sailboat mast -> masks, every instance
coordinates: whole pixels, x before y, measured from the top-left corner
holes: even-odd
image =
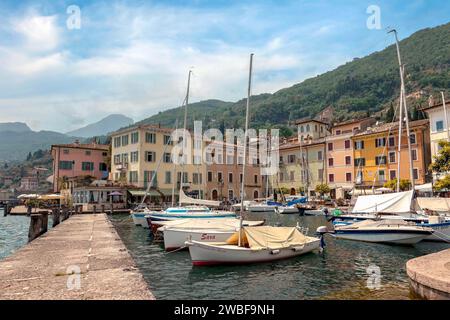
[[[172,176],[172,194],[171,203],[172,207],[174,206],[175,202],[175,192],[176,174],[176,161],[173,161]],[[176,129],[175,129],[177,132],[178,128],[178,119],[176,119],[176,123],[175,125]]]
[[[250,56],[249,74],[248,83],[248,92],[246,106],[246,118],[245,122],[244,141],[244,145],[243,166],[242,171],[241,194],[241,207],[239,235],[239,247],[241,244],[241,236],[243,224],[244,201],[245,187],[245,178],[247,151],[248,124],[249,122],[249,105],[251,93],[252,72],[253,58],[254,54],[252,53]]]
[[[401,102],[403,102],[403,106],[405,114],[405,121],[407,134],[408,150],[409,156],[410,174],[411,186],[414,191],[415,186],[413,171],[413,163],[411,151],[410,133],[409,122],[409,118],[406,97],[404,77],[404,66],[402,63],[397,32],[394,28],[393,30],[389,31],[394,33],[396,42],[396,47],[398,59],[400,73],[401,87]],[[397,192],[399,191],[400,179],[400,171],[398,171],[397,186]],[[403,121],[402,116],[402,105],[400,105],[400,125]],[[402,132],[401,127],[399,127],[399,141],[400,143]],[[399,155],[400,155],[401,146],[399,142]],[[400,158],[399,160],[399,166],[400,164]]]
[[[182,168],[180,176],[180,182],[179,198],[180,200],[181,198],[182,191],[183,185],[184,170],[185,150],[186,140],[187,120],[187,110],[189,101],[190,81],[192,71],[190,70],[189,69],[186,97],[184,117],[184,126],[183,135],[182,156]],[[180,205],[181,207],[181,203],[179,199],[179,206]]]

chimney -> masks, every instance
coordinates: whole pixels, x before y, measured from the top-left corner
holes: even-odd
[[[74,142],[75,145],[79,145],[80,143],[78,139],[77,138]]]

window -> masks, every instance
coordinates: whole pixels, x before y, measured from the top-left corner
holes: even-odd
[[[345,140],[344,145],[345,143],[345,149],[350,149],[351,145],[351,144],[350,140]]]
[[[288,158],[288,162],[290,163],[294,163],[295,161],[295,155],[289,155]]]
[[[226,159],[226,163],[229,164],[233,164],[234,162],[234,156],[232,155],[227,155]]]
[[[363,181],[363,172],[360,170],[357,171],[356,183],[361,184]]]
[[[92,162],[82,162],[82,170],[85,171],[93,171],[94,169],[94,163]]]
[[[352,180],[352,173],[346,173],[346,182],[351,182]]]
[[[91,155],[91,151],[87,150],[86,149],[85,154],[86,156],[90,156]]]
[[[228,197],[230,200],[234,198],[234,193],[232,189],[231,188],[228,192]]]
[[[73,166],[74,162],[72,161],[60,161],[59,164],[59,169],[62,170],[72,170],[73,168]]]
[[[114,147],[116,148],[121,146],[121,139],[120,137],[116,137],[115,139],[114,137]]]
[[[166,171],[165,174],[165,183],[167,184],[171,184],[171,179],[172,175],[170,171]]]
[[[122,135],[122,146],[124,146],[128,145],[129,136],[128,135],[124,135],[123,137]]]
[[[308,123],[306,126],[306,132],[310,132],[310,126]]]
[[[386,146],[386,138],[376,138],[375,143],[375,145],[378,149],[378,147],[382,147]]]
[[[172,145],[171,136],[167,135],[164,135],[164,145]]]
[[[384,170],[379,170],[378,173],[378,180],[382,182],[385,181],[386,181],[385,172]]]
[[[390,170],[389,174],[390,176],[390,180],[392,180],[396,178],[396,170]]]
[[[228,182],[231,183],[233,182],[233,173],[229,173],[228,176]]]
[[[254,183],[257,184],[258,182],[258,175],[254,175]]]
[[[156,153],[152,151],[147,151],[146,154],[146,161],[149,162],[155,162],[156,158]]]
[[[144,187],[147,188],[150,182],[151,187],[157,187],[158,184],[157,179],[157,175],[156,171],[144,171]]]
[[[323,160],[323,152],[322,151],[318,151],[318,160],[321,161]]]
[[[391,135],[390,134],[388,141],[389,139],[389,145],[390,147],[394,147],[395,145],[395,137]]]
[[[356,150],[360,150],[364,149],[364,141],[355,141],[355,148]]]
[[[193,184],[197,184],[196,185],[201,183],[200,178],[200,174],[198,173],[193,173]]]
[[[121,155],[114,155],[114,164],[117,165],[121,163]]]
[[[300,126],[300,130],[302,134],[304,131],[304,127],[302,126]]]
[[[155,144],[156,142],[156,135],[155,133],[147,132],[146,131],[145,138],[146,143],[150,143]]]
[[[127,164],[128,162],[128,153],[125,153],[121,155],[122,157],[122,164]]]
[[[69,149],[63,149],[63,154],[69,154]]]
[[[242,183],[243,179],[243,175],[241,172],[239,182]]]
[[[411,152],[411,156],[413,161],[417,161],[417,151],[416,149],[412,149]]]
[[[131,163],[135,163],[139,161],[138,151],[134,151],[136,152],[131,152],[130,157],[130,161]]]
[[[333,143],[328,143],[328,151],[333,151]]]
[[[315,132],[318,132],[318,127],[316,123],[315,128]]]
[[[395,163],[396,161],[396,152],[392,151],[393,152],[389,152],[389,162],[391,163]]]
[[[415,180],[419,179],[419,175],[418,170],[419,169],[415,168],[413,170],[413,176],[414,180]]]
[[[354,162],[356,167],[361,166],[365,166],[365,158],[357,158],[353,160],[355,161]]]
[[[334,182],[334,174],[329,174],[329,182]]]
[[[138,172],[136,171],[130,171],[129,174],[129,182],[132,183],[137,183],[138,181]]]
[[[440,132],[444,130],[444,124],[442,120],[438,121],[436,121],[436,131]]]
[[[213,176],[212,172],[210,171],[208,171],[207,176],[207,180],[208,182],[212,182]]]
[[[164,161],[165,163],[169,163],[173,162],[171,160],[171,153],[166,153],[168,152],[164,153]]]
[[[336,130],[335,133],[336,135],[340,135],[341,134],[341,130]]]
[[[351,156],[346,156],[345,159],[345,164],[347,165],[351,165]]]
[[[295,177],[295,172],[294,171],[290,171],[290,181],[294,181]]]
[[[102,155],[103,157],[107,157],[108,155],[108,153],[107,152],[103,152]]]
[[[131,133],[131,144],[135,144],[139,142],[139,132],[135,132]]]
[[[217,174],[217,178],[218,182],[223,182],[223,179],[222,172],[218,172]]]
[[[324,174],[324,170],[322,169],[318,169],[318,178],[319,180],[323,180]]]
[[[416,135],[415,133],[411,133],[410,136],[410,143],[412,144],[416,144]]]
[[[376,165],[381,165],[379,164],[383,165],[386,164],[386,156],[376,156],[375,161],[376,159]]]
[[[333,158],[329,158],[328,160],[328,164],[331,168],[334,164],[334,159]]]
[[[105,163],[99,163],[99,171],[108,171],[107,164]]]

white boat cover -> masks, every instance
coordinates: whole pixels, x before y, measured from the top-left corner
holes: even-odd
[[[241,240],[241,245],[247,246],[253,250],[276,249],[286,248],[296,246],[301,246],[308,242],[309,238],[304,235],[295,227],[283,227],[261,226],[255,227],[243,227],[243,234]],[[238,245],[239,237],[239,232],[237,232],[227,240],[227,244]]]
[[[413,195],[413,190],[409,191],[403,192],[384,194],[380,195],[375,195],[359,196],[353,208],[352,213],[393,213],[398,214],[411,212],[412,201]]]
[[[449,212],[450,210],[450,198],[435,198],[423,197],[419,197],[417,198],[416,199],[416,209],[418,210],[423,209],[421,210],[428,209],[440,212]]]
[[[432,183],[425,183],[427,184],[417,185],[415,186],[415,190],[423,192],[432,192]]]
[[[209,200],[197,199],[189,197],[181,190],[180,195],[180,204],[192,204],[209,206],[216,207],[220,206],[220,202],[218,201]]]
[[[172,228],[181,229],[224,229],[228,230],[232,229],[239,228],[240,223],[239,219],[231,218],[217,218],[215,219],[181,219],[177,221],[169,221],[161,222],[162,227],[157,230],[161,230],[160,231]],[[243,225],[251,226],[255,226],[264,224],[264,221],[250,221],[244,220]]]

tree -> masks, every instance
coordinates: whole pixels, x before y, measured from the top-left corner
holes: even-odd
[[[30,161],[32,157],[32,155],[30,151],[27,156],[26,161]]]
[[[315,191],[321,195],[322,197],[326,194],[330,193],[331,189],[330,188],[327,184],[320,184],[316,186]]]
[[[434,172],[438,175],[446,174],[442,179],[438,179],[434,185],[434,188],[439,191],[442,190],[450,190],[450,143],[444,140],[439,141],[440,150],[437,155],[433,157],[434,162],[430,165],[430,169]]]
[[[434,185],[434,188],[439,191],[450,190],[450,173],[443,178],[436,181]]]
[[[394,117],[395,113],[393,103],[391,103],[389,108],[384,117],[384,121],[386,122],[390,122],[394,121]]]
[[[410,181],[405,179],[401,179],[400,182],[400,191],[406,191],[410,189],[411,187],[411,183]],[[389,188],[392,190],[396,190],[397,186],[397,178],[394,178],[394,179],[387,181],[384,185],[385,188]]]

